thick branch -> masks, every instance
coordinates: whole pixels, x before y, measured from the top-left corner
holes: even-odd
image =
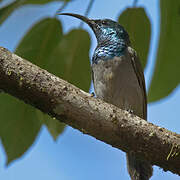
[[[154,125],[114,106],[92,97],[78,88],[63,80],[53,75],[31,63],[23,59],[3,48],[0,48],[0,87],[3,91],[12,95],[37,108],[53,117],[55,117],[59,120],[77,129],[86,134],[88,134],[94,137],[126,152],[131,151],[141,158],[145,158],[150,161],[153,165],[157,165],[163,168],[165,171],[168,170],[180,175],[180,135],[169,131],[168,130]]]

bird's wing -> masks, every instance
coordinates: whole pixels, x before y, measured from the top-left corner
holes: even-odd
[[[146,91],[145,82],[143,70],[139,59],[136,52],[133,48],[129,47],[128,46],[128,51],[131,57],[131,60],[133,68],[138,80],[140,88],[141,88],[142,92],[142,93],[144,96],[143,111],[143,117],[146,121],[147,119],[147,98]]]

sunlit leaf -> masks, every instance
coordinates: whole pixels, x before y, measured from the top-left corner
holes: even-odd
[[[14,11],[18,9],[18,7],[28,4],[44,4],[52,2],[68,2],[72,0],[16,0],[11,3],[1,8],[0,9],[0,24],[2,24]]]
[[[50,116],[42,114],[38,109],[36,112],[41,122],[45,124],[47,128],[54,140],[57,140],[58,136],[62,133],[63,133],[64,129],[65,129],[65,125],[64,123],[60,123],[59,120],[58,120],[54,118],[52,119]]]
[[[180,1],[178,0],[168,1],[170,0],[162,0],[160,1],[161,19],[160,34],[160,38],[155,69],[152,79],[148,95],[148,98],[149,102],[157,101],[158,100],[167,96],[179,85],[180,81],[180,60],[178,52],[179,52],[180,32]]]
[[[56,48],[62,37],[62,28],[60,22],[55,18],[46,18],[35,24],[24,37],[19,44],[16,49],[15,53],[22,57],[23,57],[43,68],[45,66],[47,66],[51,58],[54,48]]]
[[[60,22],[55,18],[47,18],[42,20],[33,26],[27,33],[17,47],[15,53],[23,57],[57,75],[69,81],[83,89],[88,91],[90,86],[90,74],[89,55],[90,39],[88,33],[82,30],[74,30],[64,36],[62,34],[62,28]],[[0,128],[0,133],[1,137],[8,159],[7,161],[8,163],[22,155],[34,141],[38,133],[41,126],[41,122],[45,124],[55,140],[59,134],[63,132],[65,125],[54,119],[52,119],[46,115],[40,113],[40,112],[29,107],[15,99],[1,94],[1,110],[2,118]],[[15,116],[17,113],[17,117]]]
[[[53,73],[53,66],[56,66],[57,63],[60,59],[60,57],[52,57],[53,55],[54,50],[57,46],[61,40],[62,36],[62,28],[60,22],[60,21],[55,18],[47,18],[42,20],[33,26],[21,41],[16,50],[16,54],[27,59],[32,62],[43,68],[44,68],[48,70],[52,70],[51,72]],[[38,111],[38,116],[40,120],[43,120],[44,124],[45,124],[55,140],[59,134],[63,131],[65,125],[62,123],[56,121],[46,115],[42,114],[40,115],[41,111]],[[52,59],[53,61],[53,65],[49,69],[48,64],[52,64]],[[51,129],[54,127],[56,129]]]
[[[10,16],[12,12],[18,8],[20,6],[21,6],[22,3],[19,1],[17,0],[13,2],[4,7],[0,8],[0,24],[1,24]]]
[[[63,133],[65,128],[65,124],[64,123],[60,123],[59,120],[55,119],[52,120],[52,118],[50,120],[50,116],[46,115],[45,115],[46,117],[44,118],[44,122],[48,129],[48,130],[51,134],[54,140],[55,140],[57,139],[59,135]],[[51,120],[52,121],[54,122],[52,124]]]
[[[40,121],[38,120],[34,109],[30,106],[18,100],[17,99],[6,94],[0,93],[0,116],[1,114],[0,121],[0,135],[5,151],[7,155],[7,159],[6,164],[8,164],[12,161],[24,154],[24,153],[33,143],[39,132],[41,125]]]
[[[143,68],[145,68],[147,62],[147,58],[149,49],[151,34],[151,25],[148,17],[147,16],[145,11],[144,8],[128,8],[121,14],[118,20],[118,21],[127,31],[130,37],[130,39],[132,46],[137,52],[137,53],[140,58]]]
[[[66,35],[62,39],[57,47],[54,51],[54,53],[52,57],[52,61],[49,61],[49,62],[48,66],[51,67],[55,74],[70,82],[80,88],[88,92],[90,87],[91,77],[90,68],[89,53],[90,43],[90,39],[89,35],[86,31],[82,30],[72,30]],[[55,63],[55,60],[58,56],[59,60]]]
[[[63,2],[61,1],[67,2],[72,0],[27,0],[23,2],[25,3],[23,4],[44,4],[52,2]]]

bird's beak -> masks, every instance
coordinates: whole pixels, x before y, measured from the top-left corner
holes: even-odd
[[[72,16],[77,18],[88,24],[93,30],[94,32],[96,30],[97,26],[97,25],[95,21],[87,18],[87,17],[77,14],[71,13],[57,13],[57,15],[63,15]]]

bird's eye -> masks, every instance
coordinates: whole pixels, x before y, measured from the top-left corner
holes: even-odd
[[[107,22],[106,21],[102,21],[103,26],[104,25],[107,25]]]

